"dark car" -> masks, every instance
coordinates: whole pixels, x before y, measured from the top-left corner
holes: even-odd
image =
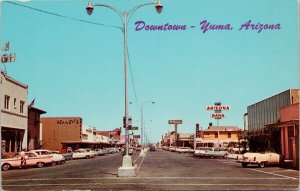
[[[155,146],[150,146],[150,151],[155,151],[155,149],[156,151]]]

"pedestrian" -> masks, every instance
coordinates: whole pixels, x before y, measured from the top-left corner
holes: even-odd
[[[26,167],[26,160],[25,149],[23,149],[20,154],[21,158],[21,164],[20,168]]]

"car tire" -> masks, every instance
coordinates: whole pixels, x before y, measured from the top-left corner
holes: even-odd
[[[39,168],[41,168],[45,165],[44,164],[43,162],[39,162],[35,165]]]
[[[2,169],[3,171],[7,171],[11,166],[8,164],[6,163],[2,165]]]
[[[246,168],[248,164],[246,163],[242,163],[242,167],[245,168]]]
[[[265,163],[263,162],[262,162],[258,165],[260,168],[264,168],[265,167]]]
[[[89,159],[91,157],[88,155],[87,154],[86,159]]]

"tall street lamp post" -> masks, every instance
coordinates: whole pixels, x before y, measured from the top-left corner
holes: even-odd
[[[149,103],[155,104],[155,102],[153,101],[146,101],[142,103],[140,107],[141,109],[141,144],[144,145],[145,139],[144,141],[145,137],[144,135],[145,135],[144,131],[145,132],[143,121],[143,108],[144,104]]]
[[[127,58],[128,60],[127,51],[127,20],[128,16],[132,15],[135,11],[141,7],[148,5],[155,5],[156,11],[160,14],[163,8],[159,0],[155,3],[147,3],[136,6],[129,11],[127,12],[123,12],[111,6],[103,4],[95,4],[91,2],[89,2],[87,7],[86,8],[87,14],[90,15],[92,14],[95,6],[105,7],[110,9],[117,13],[121,18],[123,24],[124,44],[123,42],[124,48],[124,82],[125,88],[124,92],[125,96],[125,117],[124,115],[125,121],[125,125],[124,123],[125,131],[126,154],[123,158],[122,166],[118,170],[118,176],[136,176],[131,156],[129,154],[129,142],[128,121],[128,93],[127,88],[128,90],[127,83]]]

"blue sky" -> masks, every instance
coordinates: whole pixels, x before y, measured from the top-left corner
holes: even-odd
[[[227,1],[215,0],[161,0],[164,7],[162,14],[157,14],[153,6],[145,6],[135,12],[128,25],[128,45],[131,70],[128,70],[129,77],[129,99],[133,104],[129,105],[129,115],[133,117],[134,126],[140,126],[140,110],[137,103],[154,100],[156,104],[144,103],[144,115],[145,125],[151,133],[151,140],[157,142],[165,132],[173,130],[173,126],[168,124],[169,119],[181,119],[184,123],[177,129],[183,133],[193,133],[198,122],[205,130],[209,122],[216,124],[216,120],[209,117],[211,113],[205,110],[205,105],[211,105],[218,101],[231,106],[231,110],[225,112],[225,118],[220,121],[220,125],[235,125],[243,128],[243,115],[246,111],[247,106],[288,89],[299,87],[298,4],[297,0],[231,0]],[[99,130],[109,130],[121,126],[124,109],[123,32],[114,26],[122,26],[119,16],[107,8],[95,7],[93,15],[87,15],[85,10],[88,0],[62,0],[60,1],[47,1],[13,2],[33,8],[57,14],[66,17],[60,17],[2,1],[1,20],[1,43],[10,41],[10,52],[17,52],[17,62],[6,64],[7,73],[12,77],[29,85],[29,103],[36,97],[35,106],[48,112],[43,116],[81,116],[84,124],[94,126]],[[142,21],[150,25],[163,25],[167,23],[174,25],[187,25],[186,31],[135,31],[135,21]],[[148,2],[131,0],[119,1],[98,0],[93,3],[108,4],[122,11],[128,11],[136,5]],[[250,20],[255,24],[280,24],[280,30],[264,30],[259,33],[255,30],[239,30],[240,26]],[[216,24],[230,24],[234,29],[202,32],[199,23],[204,20]],[[102,24],[96,25],[77,21],[71,18]],[[132,77],[137,97],[136,101],[133,85]]]

